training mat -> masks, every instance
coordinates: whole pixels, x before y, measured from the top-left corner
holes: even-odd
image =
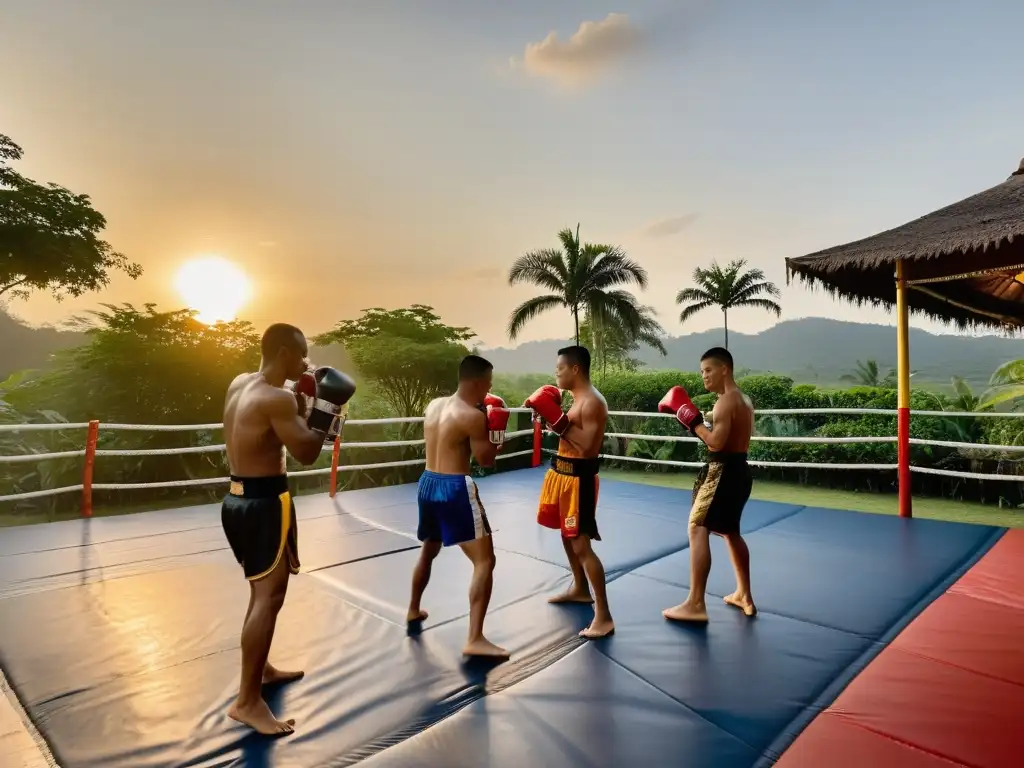
[[[270,658],[279,666],[305,668],[306,678],[267,696],[276,714],[297,719],[297,733],[272,743],[251,734],[224,714],[238,688],[240,629],[249,591],[220,531],[219,508],[211,506],[38,526],[18,532],[0,551],[0,665],[29,715],[65,768],[146,768],[375,765],[434,766],[612,765],[657,760],[679,765],[750,766],[779,752],[888,641],[892,627],[907,621],[990,547],[1000,530],[751,501],[744,516],[761,614],[753,621],[721,603],[721,594],[731,590],[731,565],[715,536],[709,627],[682,627],[664,622],[659,611],[684,599],[689,567],[686,528],[690,491],[604,480],[597,515],[605,539],[595,545],[609,571],[609,594],[618,629],[613,637],[590,643],[577,637],[593,616],[591,607],[547,604],[570,580],[558,534],[535,525],[542,469],[500,473],[477,481],[495,533],[497,568],[486,633],[514,654],[504,665],[469,664],[460,656],[468,625],[469,562],[456,547],[441,552],[422,606],[431,612],[420,633],[409,635],[403,620],[415,556],[416,484],[296,499],[303,572],[292,580]],[[843,589],[851,608],[837,606],[836,589]]]

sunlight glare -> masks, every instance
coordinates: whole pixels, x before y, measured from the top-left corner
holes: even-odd
[[[241,309],[249,300],[251,293],[251,283],[244,271],[233,263],[219,256],[210,256],[190,260],[181,266],[175,278],[175,288],[188,307],[198,312],[197,320],[210,325],[220,322],[228,322],[234,320]]]

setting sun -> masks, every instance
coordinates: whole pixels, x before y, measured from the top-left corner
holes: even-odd
[[[224,258],[213,256],[191,260],[182,265],[175,278],[175,288],[189,308],[198,311],[197,319],[204,323],[210,324],[235,320],[240,309],[248,302],[251,292],[251,284],[249,278],[241,268]]]

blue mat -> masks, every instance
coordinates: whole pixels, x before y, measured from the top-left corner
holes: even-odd
[[[665,622],[659,612],[685,598],[689,566],[686,529],[688,492],[609,480],[602,483],[598,517],[603,539],[594,545],[608,569],[610,602],[618,629],[613,637],[587,644],[576,636],[593,615],[587,606],[550,606],[545,599],[570,581],[558,535],[535,525],[536,501],[543,470],[524,470],[487,477],[478,483],[495,535],[498,565],[486,633],[513,652],[512,661],[493,667],[465,662],[459,653],[467,632],[469,562],[459,551],[445,551],[437,561],[423,605],[431,612],[422,635],[407,637],[404,622],[412,566],[417,555],[415,485],[297,498],[303,573],[292,580],[271,656],[281,666],[302,665],[307,677],[269,697],[275,711],[297,719],[297,733],[279,742],[263,741],[224,716],[237,689],[240,627],[249,593],[221,533],[218,506],[8,529],[0,542],[0,665],[60,763],[68,768],[223,766],[473,766],[678,764],[735,768],[773,761],[806,722],[920,609],[994,543],[1002,530],[752,501],[743,517],[760,615],[752,621],[720,602],[735,587],[728,553],[714,536],[708,627],[682,627]]]

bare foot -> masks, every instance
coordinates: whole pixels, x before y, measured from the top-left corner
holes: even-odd
[[[294,681],[300,679],[304,676],[304,671],[290,671],[278,670],[267,661],[262,678],[262,684],[267,685],[282,684]]]
[[[590,626],[579,633],[579,636],[589,639],[599,639],[613,634],[615,630],[614,622],[610,618],[606,620],[599,620],[595,617]]]
[[[410,624],[423,621],[427,619],[429,615],[427,611],[421,609],[417,611],[410,610],[407,614],[407,624]]]
[[[675,621],[707,623],[709,619],[705,607],[702,605],[698,607],[691,606],[687,601],[671,608],[662,611],[664,618]]]
[[[724,597],[724,602],[729,605],[738,608],[743,611],[746,616],[751,617],[755,616],[757,612],[756,607],[752,599],[749,595],[745,596],[741,596],[738,591]]]
[[[497,658],[510,658],[509,652],[502,648],[497,646],[484,638],[468,642],[463,649],[463,654],[467,656]]]
[[[591,604],[594,602],[592,597],[589,591],[582,591],[572,589],[560,595],[555,596],[549,599],[547,603],[555,604],[568,603]]]
[[[228,712],[228,716],[237,721],[254,729],[257,733],[267,736],[281,736],[293,733],[294,719],[283,721],[277,719],[270,710],[266,702],[261,699],[255,704],[247,707],[240,707],[237,701],[231,706]]]

